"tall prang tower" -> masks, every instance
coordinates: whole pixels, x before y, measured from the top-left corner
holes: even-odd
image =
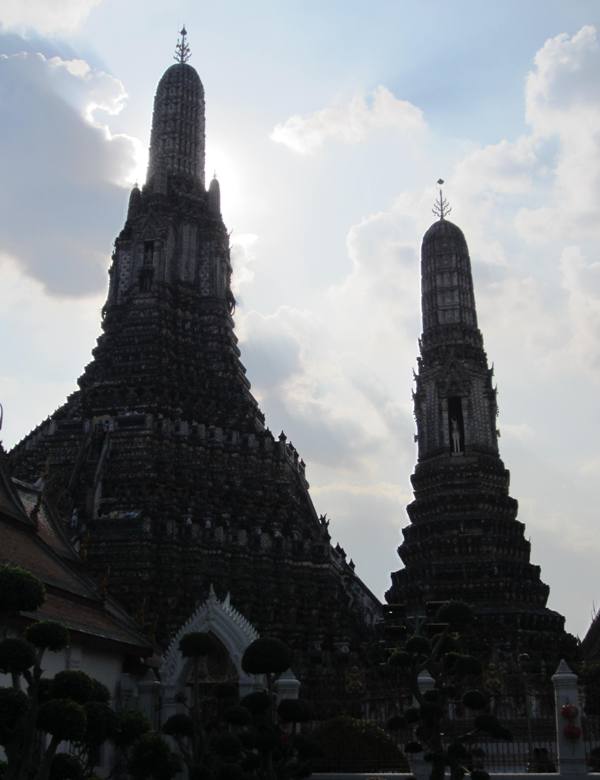
[[[509,495],[509,473],[500,457],[498,445],[496,390],[478,325],[469,252],[464,235],[458,227],[445,218],[450,210],[441,190],[434,212],[439,218],[424,235],[421,253],[421,293],[423,332],[419,344],[418,371],[413,399],[417,430],[418,460],[412,479],[415,499],[406,507],[411,524],[403,529],[403,541],[397,551],[405,567],[392,574],[392,585],[385,599],[409,616],[426,616],[438,603],[456,599],[471,604],[478,618],[478,635],[484,649],[502,648],[505,656],[517,657],[520,652],[538,652],[547,642],[555,645],[563,636],[564,617],[546,607],[549,589],[540,579],[540,568],[530,563],[530,543],[524,537],[525,524],[517,520],[517,501]]]
[[[297,650],[296,673],[316,659],[331,665],[339,653],[347,655],[359,646],[381,609],[378,601],[358,578],[341,548],[332,549],[326,519],[316,514],[308,490],[304,463],[284,434],[273,437],[250,390],[234,331],[229,238],[220,211],[220,191],[216,177],[204,188],[205,137],[204,90],[197,72],[188,63],[189,50],[183,29],[176,61],[161,77],[155,96],[147,180],[142,189],[132,189],[125,226],[115,241],[107,300],[102,313],[102,332],[77,389],[54,414],[16,446],[10,456],[13,475],[32,481],[44,475],[47,493],[71,520],[73,534],[79,537],[87,566],[163,645],[212,591],[232,604],[258,631],[284,639]]]

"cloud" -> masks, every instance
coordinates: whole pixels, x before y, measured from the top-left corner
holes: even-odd
[[[305,116],[295,115],[275,127],[270,136],[273,141],[280,143],[299,154],[312,154],[330,140],[352,144],[360,143],[374,130],[391,129],[404,133],[421,133],[427,128],[422,111],[407,101],[398,99],[386,87],[379,85],[370,95],[358,94],[346,103],[338,103]]]
[[[583,364],[591,367],[600,375],[600,261],[590,260],[580,246],[566,246],[562,252],[560,262],[562,285],[568,296],[567,306],[570,317],[571,335],[571,348],[575,350]]]
[[[573,36],[562,34],[548,40],[535,57],[535,67],[528,76],[526,90],[526,115],[534,137],[543,138],[555,137],[559,143],[559,149],[550,185],[552,195],[550,202],[537,209],[523,209],[519,216],[519,226],[525,237],[538,242],[545,234],[551,241],[575,232],[585,238],[599,238],[598,204],[600,200],[600,88],[597,75],[600,70],[600,48],[596,28],[586,25]],[[548,228],[547,232],[542,230],[544,223]]]
[[[98,332],[99,314],[103,300],[100,296],[69,301],[68,307],[58,298],[48,295],[39,281],[23,276],[21,270],[13,260],[0,255],[0,270],[2,281],[0,288],[0,331],[7,336],[2,345],[2,365],[0,369],[1,400],[5,412],[3,429],[0,435],[7,446],[16,442],[28,431],[23,429],[24,420],[32,427],[48,416],[56,408],[64,402],[65,397],[75,389],[77,377],[88,360]],[[27,334],[26,341],[21,334]]]
[[[78,29],[87,18],[94,7],[98,6],[103,0],[2,0],[0,7],[0,25],[10,29],[25,30],[34,29],[43,35],[54,35],[62,33],[71,33]]]
[[[597,73],[600,69],[595,30],[586,27],[574,36],[557,36],[539,51],[527,83],[527,131],[515,139],[500,138],[497,143],[477,146],[469,142],[448,174],[448,194],[454,207],[452,217],[465,231],[473,263],[479,319],[500,390],[501,452],[514,472],[514,494],[522,503],[521,519],[537,533],[558,540],[573,512],[571,495],[582,490],[575,463],[566,463],[560,443],[576,433],[596,411],[595,384],[578,386],[578,408],[565,415],[565,400],[579,371],[589,372],[600,382],[600,265],[597,261],[598,197],[593,197],[599,160]],[[243,357],[250,356],[250,375],[256,374],[267,419],[285,419],[286,430],[307,460],[315,501],[333,516],[332,529],[350,555],[358,556],[359,572],[383,589],[390,570],[400,567],[392,552],[396,541],[388,530],[407,524],[401,508],[409,499],[408,477],[415,463],[410,372],[420,330],[419,244],[429,223],[433,189],[400,192],[385,208],[367,214],[348,227],[345,243],[350,270],[340,282],[316,293],[301,313],[284,308],[253,323],[243,344]],[[356,144],[374,128],[368,122],[348,120],[353,102],[281,124],[272,137],[300,154],[314,152],[329,140]],[[592,499],[578,510],[575,550],[592,536],[595,522]],[[366,525],[385,541],[361,558]],[[382,143],[380,154],[384,160],[390,149]],[[366,116],[359,100],[355,115]],[[534,560],[539,560],[543,551],[534,549]],[[397,484],[397,491],[377,487]]]
[[[247,284],[252,282],[255,274],[252,266],[255,259],[255,247],[259,238],[256,234],[248,233],[232,235],[230,239],[232,270],[232,289],[235,295],[239,295],[241,289]]]
[[[0,159],[5,181],[11,185],[0,190],[0,252],[13,258],[28,275],[40,281],[51,294],[76,296],[94,294],[105,288],[111,240],[123,218],[127,196],[122,187],[136,161],[136,141],[124,135],[113,135],[101,118],[119,113],[127,96],[121,82],[77,59],[47,58],[40,54],[21,53],[17,55],[0,55],[0,102],[3,108],[3,129],[0,138]]]

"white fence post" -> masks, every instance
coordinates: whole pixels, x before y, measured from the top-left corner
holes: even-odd
[[[562,659],[552,679],[555,695],[555,709],[558,761],[558,770],[561,776],[580,776],[587,773],[587,768],[581,718],[581,707],[578,686],[578,678],[567,665]]]

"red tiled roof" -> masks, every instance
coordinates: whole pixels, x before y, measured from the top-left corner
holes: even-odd
[[[114,601],[104,598],[94,583],[72,568],[68,560],[79,561],[77,554],[69,544],[52,511],[42,499],[35,524],[29,516],[39,497],[39,490],[18,482],[16,491],[4,471],[0,452],[0,563],[9,563],[27,569],[46,585],[47,593],[45,602],[41,608],[29,617],[58,620],[72,630],[96,640],[115,642],[129,647],[130,651],[140,655],[150,655],[153,649],[151,642],[143,635],[135,622]]]

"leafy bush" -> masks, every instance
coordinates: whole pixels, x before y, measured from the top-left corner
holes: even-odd
[[[117,714],[105,702],[89,701],[84,706],[86,714],[86,726],[85,741],[88,745],[99,746],[104,742],[114,736],[117,730],[119,721]]]
[[[280,718],[283,722],[290,723],[304,723],[312,719],[312,713],[311,709],[307,703],[300,699],[285,699],[280,702],[277,712]]]
[[[411,654],[405,651],[401,650],[394,650],[390,656],[388,660],[388,665],[401,669],[405,669],[409,668],[412,664],[412,659]]]
[[[10,565],[2,565],[0,569],[0,612],[10,613],[22,611],[33,612],[43,604],[45,597],[45,589],[41,581],[29,572],[19,567]]]
[[[57,622],[48,620],[49,621],[40,621],[29,626],[25,632],[25,637],[31,644],[40,649],[48,649],[51,651],[58,651],[66,647],[69,643],[69,633],[65,626]]]
[[[141,736],[133,746],[128,764],[128,769],[133,778],[137,780],[171,780],[180,768],[180,762],[176,755],[172,752],[166,742],[156,733],[146,733]]]
[[[10,738],[19,719],[24,715],[28,708],[28,698],[24,692],[11,688],[0,688],[0,744],[6,744],[6,739]]]
[[[228,761],[234,761],[240,758],[242,750],[242,745],[239,739],[234,734],[224,733],[217,735],[211,739],[210,746],[213,752],[222,759]]]
[[[263,637],[256,640],[247,647],[242,658],[242,667],[245,672],[249,674],[280,674],[291,666],[292,657],[290,648],[283,642],[277,639],[267,637]]]
[[[80,741],[84,738],[86,729],[86,713],[82,706],[73,701],[66,699],[52,699],[39,707],[37,722],[39,728],[60,740]]]
[[[118,713],[118,721],[113,740],[116,745],[121,748],[125,748],[130,746],[137,740],[150,731],[151,726],[148,720],[140,711],[126,710]]]
[[[194,732],[193,721],[188,715],[182,713],[180,714],[175,714],[169,717],[162,727],[162,730],[166,735],[176,737],[192,737]]]
[[[83,780],[84,776],[84,769],[79,759],[72,755],[64,753],[58,753],[52,760],[49,776],[50,780]]]
[[[34,664],[36,659],[35,649],[30,643],[23,639],[19,638],[8,638],[0,641],[0,671],[7,673],[13,673],[20,674],[31,668]]]
[[[312,737],[323,758],[323,772],[330,766],[337,771],[353,771],[356,762],[362,762],[366,766],[371,761],[376,765],[402,769],[407,768],[405,759],[395,743],[382,729],[367,721],[355,719],[348,716],[338,716],[321,724],[314,732]]]
[[[70,699],[80,704],[84,704],[90,700],[93,692],[93,686],[92,679],[84,672],[77,670],[67,670],[57,673],[53,679],[52,690],[54,698],[59,699]]]
[[[239,705],[235,705],[228,708],[224,713],[224,718],[227,723],[236,726],[247,726],[251,721],[250,711],[246,707]]]

